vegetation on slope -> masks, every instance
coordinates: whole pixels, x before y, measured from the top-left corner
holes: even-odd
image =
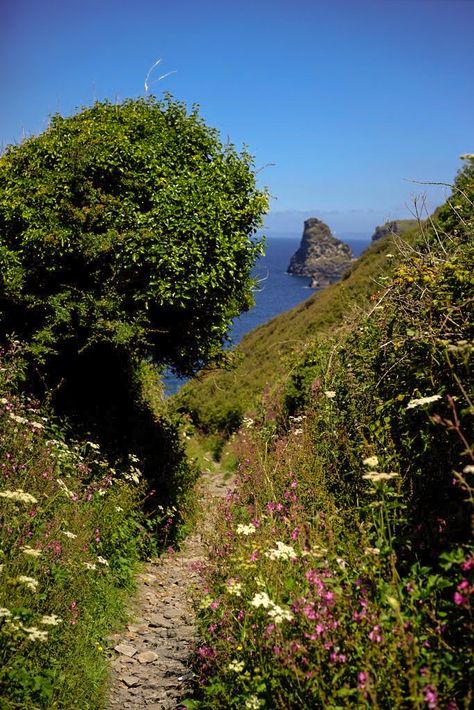
[[[0,344],[0,447],[2,454],[0,481],[0,576],[0,708],[98,708],[104,705],[106,671],[105,636],[123,615],[124,595],[133,588],[133,572],[140,558],[176,539],[196,473],[187,461],[175,418],[168,414],[158,382],[157,366],[166,364],[187,375],[219,354],[230,319],[251,304],[251,268],[261,246],[253,236],[266,206],[266,193],[257,189],[251,157],[221,143],[216,132],[206,126],[197,113],[168,98],[160,103],[153,98],[125,101],[119,105],[101,101],[69,118],[55,116],[44,134],[7,148],[0,158]]]
[[[205,433],[220,431],[227,435],[240,426],[245,412],[256,407],[260,396],[264,390],[273,396],[278,388],[284,386],[284,381],[295,359],[307,346],[308,341],[313,335],[329,333],[339,326],[349,312],[367,307],[371,295],[379,289],[392,272],[400,257],[392,236],[371,245],[355,263],[342,281],[314,294],[308,299],[289,311],[276,317],[247,334],[230,356],[229,368],[204,372],[184,386],[174,398],[173,407],[189,414],[194,424]],[[412,243],[418,233],[418,228],[403,235],[407,244]]]
[[[222,509],[206,577],[207,593],[200,610],[203,640],[197,660],[202,696],[195,706],[205,708],[399,708],[471,708],[473,699],[472,596],[474,589],[474,551],[471,540],[474,465],[472,380],[474,283],[471,267],[474,255],[474,156],[457,178],[452,197],[411,248],[407,248],[391,279],[383,282],[371,309],[333,333],[317,338],[302,356],[283,397],[265,398],[256,418],[246,420],[239,437],[240,464],[235,487]]]

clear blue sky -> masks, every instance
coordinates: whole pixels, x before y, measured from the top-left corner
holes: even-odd
[[[159,56],[164,60],[155,76],[170,70],[178,72],[152,87],[154,94],[166,89],[188,104],[198,103],[205,120],[238,145],[247,144],[259,167],[274,162],[258,175],[274,197],[267,223],[271,231],[300,231],[305,216],[323,217],[335,231],[369,232],[384,219],[408,215],[412,197],[426,190],[431,205],[444,200],[439,188],[426,188],[409,181],[451,181],[460,165],[459,154],[474,151],[474,0],[185,0],[2,0],[0,14],[0,144],[16,142],[25,134],[38,133],[46,127],[49,114],[59,111],[66,115],[98,98],[133,97],[142,94],[146,71]]]

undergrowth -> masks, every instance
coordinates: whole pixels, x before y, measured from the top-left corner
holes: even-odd
[[[99,708],[104,706],[109,664],[107,636],[125,620],[125,604],[134,588],[134,575],[142,558],[154,553],[170,539],[177,511],[154,505],[149,507],[153,514],[145,515],[146,499],[153,500],[156,493],[146,488],[141,473],[141,463],[134,454],[116,464],[107,459],[94,440],[75,441],[65,436],[55,421],[32,399],[15,393],[15,354],[2,352],[1,356],[0,381],[0,708]]]
[[[264,396],[254,416],[245,418],[239,437],[239,464],[235,489],[222,506],[209,564],[204,567],[205,587],[199,610],[202,640],[196,659],[201,695],[187,707],[212,708],[381,708],[439,708],[467,710],[473,703],[472,609],[474,554],[471,537],[474,462],[472,431],[473,282],[471,268],[474,255],[474,162],[472,158],[457,179],[449,204],[425,225],[416,244],[398,242],[397,266],[391,279],[381,278],[369,309],[348,319],[336,333],[315,339],[295,364],[283,397]]]

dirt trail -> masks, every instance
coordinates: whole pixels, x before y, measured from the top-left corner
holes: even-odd
[[[180,707],[180,700],[191,696],[193,675],[188,663],[190,653],[197,640],[190,588],[199,582],[199,575],[195,568],[197,563],[204,560],[206,556],[205,536],[214,518],[217,499],[225,495],[228,485],[219,471],[203,474],[200,484],[200,511],[199,520],[194,531],[187,539],[178,553],[170,553],[148,564],[138,580],[138,595],[131,610],[133,622],[128,624],[125,631],[111,637],[116,656],[112,663],[113,674],[108,707],[112,710],[116,708],[146,708],[150,710],[170,710]]]

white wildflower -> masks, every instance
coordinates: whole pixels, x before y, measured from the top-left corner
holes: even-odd
[[[296,559],[297,557],[296,553],[293,547],[284,543],[277,540],[276,547],[265,552],[265,556],[269,558],[274,560],[278,559],[289,560]]]
[[[470,465],[472,464],[465,466],[463,470],[463,473],[470,474],[474,474],[474,465]]]
[[[120,506],[115,506],[115,510],[118,512],[123,512],[123,508]]]
[[[27,634],[29,640],[35,641],[36,640],[43,642],[47,640],[48,636],[48,632],[44,630],[40,630],[36,627],[22,627],[23,631]]]
[[[364,554],[367,555],[376,555],[376,556],[380,554],[380,549],[376,547],[365,547],[364,550]]]
[[[86,444],[87,445],[92,449],[97,451],[100,450],[100,446],[96,443],[95,442],[87,441]]]
[[[8,399],[7,399],[3,397],[1,398],[0,399],[0,404],[5,405],[9,404]]]
[[[38,557],[42,554],[41,550],[27,546],[23,546],[21,549],[23,552],[25,554],[32,557]]]
[[[21,576],[17,577],[17,581],[24,584],[30,589],[33,591],[36,591],[39,584],[37,580],[33,578],[28,576],[20,575]]]
[[[75,495],[67,486],[61,479],[56,479],[57,484],[66,495],[68,497],[72,499],[76,496]]]
[[[239,596],[239,598],[242,594],[242,590],[243,586],[241,582],[237,582],[237,581],[233,579],[229,579],[227,582],[226,586],[228,593],[234,596]]]
[[[391,472],[389,473],[372,471],[363,475],[362,478],[372,483],[376,483],[382,481],[387,481],[399,477],[399,474],[395,472]]]
[[[21,424],[28,424],[28,419],[15,414],[11,412],[10,411],[9,416],[14,422]]]
[[[266,592],[262,592],[254,595],[254,596],[250,603],[253,606],[257,608],[262,607],[267,609],[273,606],[273,602],[272,601]]]
[[[407,406],[407,409],[411,409],[420,406],[434,402],[441,399],[441,395],[437,394],[436,395],[428,396],[417,399],[410,400]]]
[[[242,423],[245,428],[251,428],[254,424],[254,420],[248,417],[244,417]]]
[[[50,614],[52,615],[45,615],[40,619],[40,623],[47,625],[56,626],[62,623],[62,619],[56,615],[54,614]]]
[[[334,399],[336,396],[336,392],[331,390],[332,391],[324,391],[325,396],[329,399]]]
[[[96,564],[89,562],[84,562],[82,563],[85,568],[89,570],[96,570],[97,568]]]
[[[18,489],[13,491],[8,490],[0,492],[0,497],[12,500],[17,502],[32,503],[37,503],[37,499],[32,495],[28,493],[23,491],[23,489]]]
[[[7,618],[7,619],[11,617],[11,612],[10,610],[6,608],[0,607],[0,618]]]
[[[276,625],[280,624],[284,621],[290,621],[294,618],[292,613],[289,609],[285,609],[275,604],[273,604],[272,608],[268,610],[268,614],[273,620]]]
[[[62,531],[62,534],[70,539],[74,539],[77,538],[77,535],[69,531]]]
[[[378,465],[379,460],[378,460],[377,456],[373,455],[363,460],[363,464],[371,468]]]
[[[256,527],[251,523],[247,525],[243,524],[238,524],[236,530],[237,534],[247,536],[254,534],[256,531]]]
[[[255,695],[252,695],[247,698],[245,702],[245,706],[246,710],[257,710],[264,705],[264,701],[260,699]]]
[[[42,423],[34,421],[30,422],[30,424],[31,427],[36,430],[40,430],[44,429],[44,425]]]
[[[109,562],[106,559],[101,556],[97,556],[97,559],[100,564],[107,566],[109,566]]]
[[[234,660],[228,664],[228,670],[232,671],[236,673],[242,673],[244,669],[245,665],[244,661],[240,661]]]

